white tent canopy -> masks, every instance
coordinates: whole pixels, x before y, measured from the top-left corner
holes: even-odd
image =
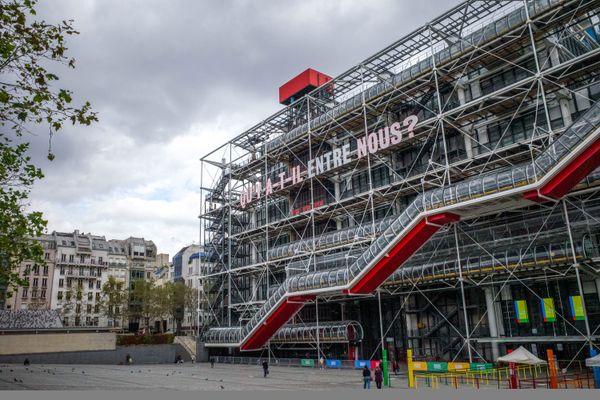
[[[504,356],[498,358],[497,362],[514,363],[518,364],[537,365],[544,365],[548,362],[540,359],[524,348],[525,347],[520,346],[519,348]]]
[[[585,363],[587,367],[600,367],[600,354],[597,355],[591,358],[586,359]]]

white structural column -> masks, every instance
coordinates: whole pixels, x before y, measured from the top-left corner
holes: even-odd
[[[456,86],[456,90],[460,106],[461,105],[465,105],[466,101],[465,89],[468,84],[468,80],[464,77],[458,80]],[[470,135],[463,133],[465,149],[468,158],[471,159],[473,158],[472,144],[472,140]],[[470,131],[472,127],[468,127],[469,131]]]
[[[492,287],[485,287],[484,289],[486,305],[490,338],[498,338],[498,332],[496,312],[494,301],[494,293]],[[492,355],[494,363],[498,359],[499,355],[499,350],[497,342],[492,342]]]
[[[572,118],[570,108],[570,104],[571,96],[570,92],[566,89],[559,89],[555,94],[557,100],[559,104],[561,114],[565,127],[572,124]],[[558,48],[557,43],[557,38],[553,37],[551,37],[546,40],[546,46],[549,48],[550,60],[552,66],[556,66],[560,64],[560,60]]]
[[[414,323],[414,318],[415,316],[407,312],[409,305],[409,301],[410,295],[407,295],[404,302],[405,306],[404,309],[406,325],[406,334],[407,338],[410,337],[414,328],[412,327],[416,327],[416,323]],[[409,344],[409,339],[407,339],[407,342],[408,348],[413,348],[412,340]]]

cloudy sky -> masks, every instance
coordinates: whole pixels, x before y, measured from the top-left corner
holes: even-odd
[[[39,16],[49,21],[72,18],[81,34],[69,40],[70,55],[77,59],[77,69],[67,71],[59,70],[61,87],[72,88],[78,101],[89,100],[99,115],[99,122],[90,127],[69,127],[55,136],[53,142],[54,162],[45,160],[49,140],[42,130],[31,139],[34,158],[47,177],[37,184],[32,194],[32,208],[45,212],[49,230],[70,231],[76,229],[113,238],[141,236],[154,241],[160,251],[173,255],[179,248],[198,240],[200,157],[281,108],[277,99],[279,86],[308,67],[336,76],[456,4],[459,0],[330,0],[274,1],[186,0],[40,0]]]

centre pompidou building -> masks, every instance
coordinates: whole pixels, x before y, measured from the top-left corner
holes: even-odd
[[[276,357],[379,358],[384,347],[391,358],[401,359],[408,348],[424,359],[492,361],[521,344],[540,355],[549,347],[562,359],[587,356],[587,348],[600,337],[600,174],[595,170],[600,164],[600,0],[469,0],[460,4],[335,78],[309,69],[280,88],[280,101],[286,107],[201,158],[201,240],[206,250],[202,280],[202,339],[210,354],[259,356],[267,351]]]

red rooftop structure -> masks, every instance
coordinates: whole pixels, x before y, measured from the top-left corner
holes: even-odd
[[[285,105],[289,105],[314,89],[332,80],[332,77],[310,68],[309,68],[284,84],[279,89],[279,103]]]

